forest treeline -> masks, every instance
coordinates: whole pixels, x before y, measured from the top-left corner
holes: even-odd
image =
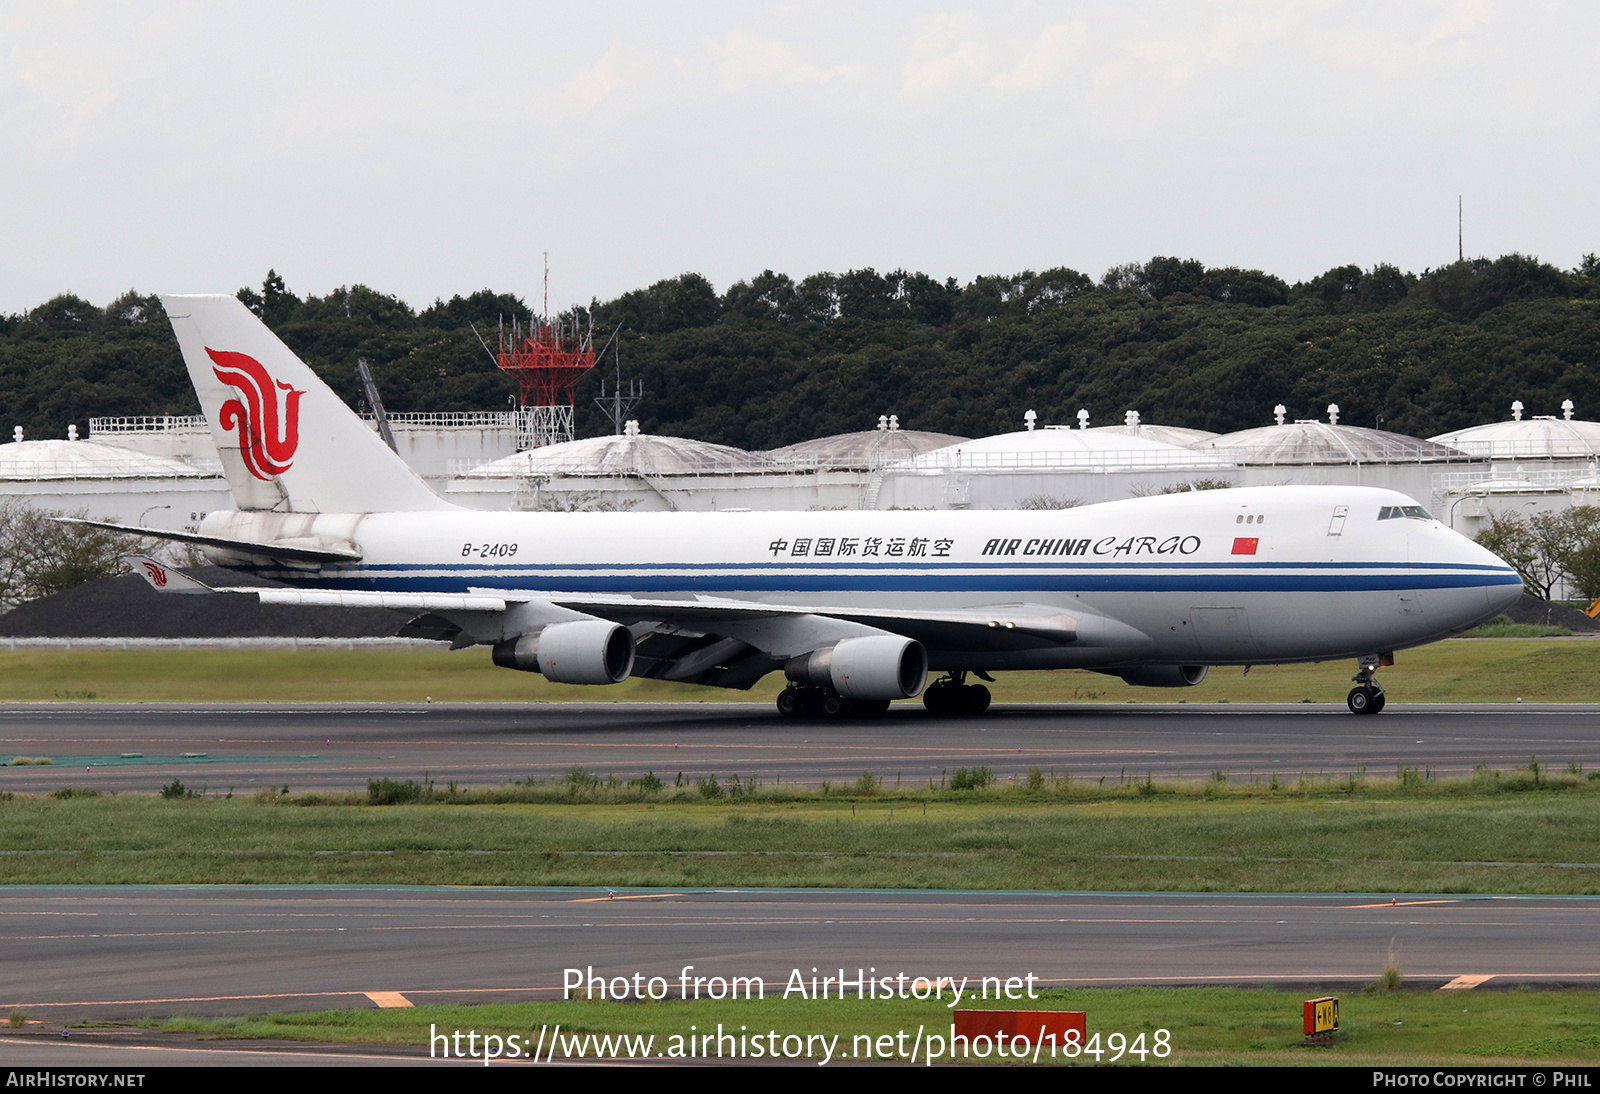
[[[1340,404],[1343,421],[1423,436],[1506,417],[1515,398],[1533,414],[1553,414],[1571,397],[1581,417],[1600,418],[1600,262],[1592,254],[1570,272],[1515,254],[1459,262],[1418,275],[1387,266],[1343,266],[1293,286],[1270,274],[1169,257],[1115,267],[1097,281],[1066,267],[958,282],[905,271],[816,273],[799,281],[768,271],[719,292],[692,272],[563,315],[605,342],[615,330],[622,379],[642,381],[647,394],[634,413],[645,430],[758,449],[873,426],[880,414],[897,413],[903,427],[975,436],[1019,428],[1028,408],[1044,422],[1071,423],[1083,407],[1096,424],[1115,424],[1132,408],[1149,422],[1225,431],[1270,423],[1277,402],[1297,418],[1321,417],[1328,403]],[[361,402],[355,359],[366,357],[391,412],[501,409],[515,390],[480,344],[473,326],[493,343],[498,324],[530,315],[522,298],[486,289],[420,309],[361,284],[302,299],[271,271],[261,286],[237,294],[354,406]],[[30,438],[63,437],[68,424],[102,416],[196,413],[197,406],[159,299],[131,291],[102,308],[65,294],[20,315],[0,316],[0,429],[22,424]],[[610,357],[578,389],[578,435],[611,431],[592,399],[614,374]]]

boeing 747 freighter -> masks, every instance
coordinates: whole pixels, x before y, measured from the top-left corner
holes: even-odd
[[[440,498],[237,298],[207,295],[163,297],[238,509],[208,514],[195,533],[164,533],[245,576],[241,586],[213,590],[149,558],[137,561],[146,578],[163,591],[251,596],[268,603],[380,606],[416,613],[400,633],[491,647],[494,663],[562,682],[604,685],[639,676],[742,689],[779,670],[790,682],[777,701],[783,714],[861,715],[918,694],[933,713],[980,712],[989,704],[989,691],[968,679],[1006,670],[1076,668],[1111,674],[1139,686],[1178,687],[1199,683],[1209,666],[1356,660],[1350,710],[1376,714],[1386,701],[1374,675],[1396,650],[1449,637],[1498,614],[1522,594],[1522,580],[1504,561],[1436,521],[1411,498],[1389,490],[1343,486],[1287,486],[1181,493],[1052,511],[613,513],[491,512],[460,508]],[[251,576],[287,582],[288,586],[250,587]]]

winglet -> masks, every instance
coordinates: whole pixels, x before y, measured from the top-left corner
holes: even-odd
[[[173,593],[196,594],[217,592],[213,588],[149,557],[140,555],[130,555],[125,558],[131,569],[142,576],[152,588],[161,593]]]

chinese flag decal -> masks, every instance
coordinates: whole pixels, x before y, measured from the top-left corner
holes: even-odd
[[[1259,542],[1259,538],[1236,538],[1233,543],[1232,555],[1256,555]]]

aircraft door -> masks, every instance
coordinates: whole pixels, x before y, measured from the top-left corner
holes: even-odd
[[[1341,536],[1348,513],[1349,506],[1341,505],[1335,507],[1327,533],[1328,536]]]

